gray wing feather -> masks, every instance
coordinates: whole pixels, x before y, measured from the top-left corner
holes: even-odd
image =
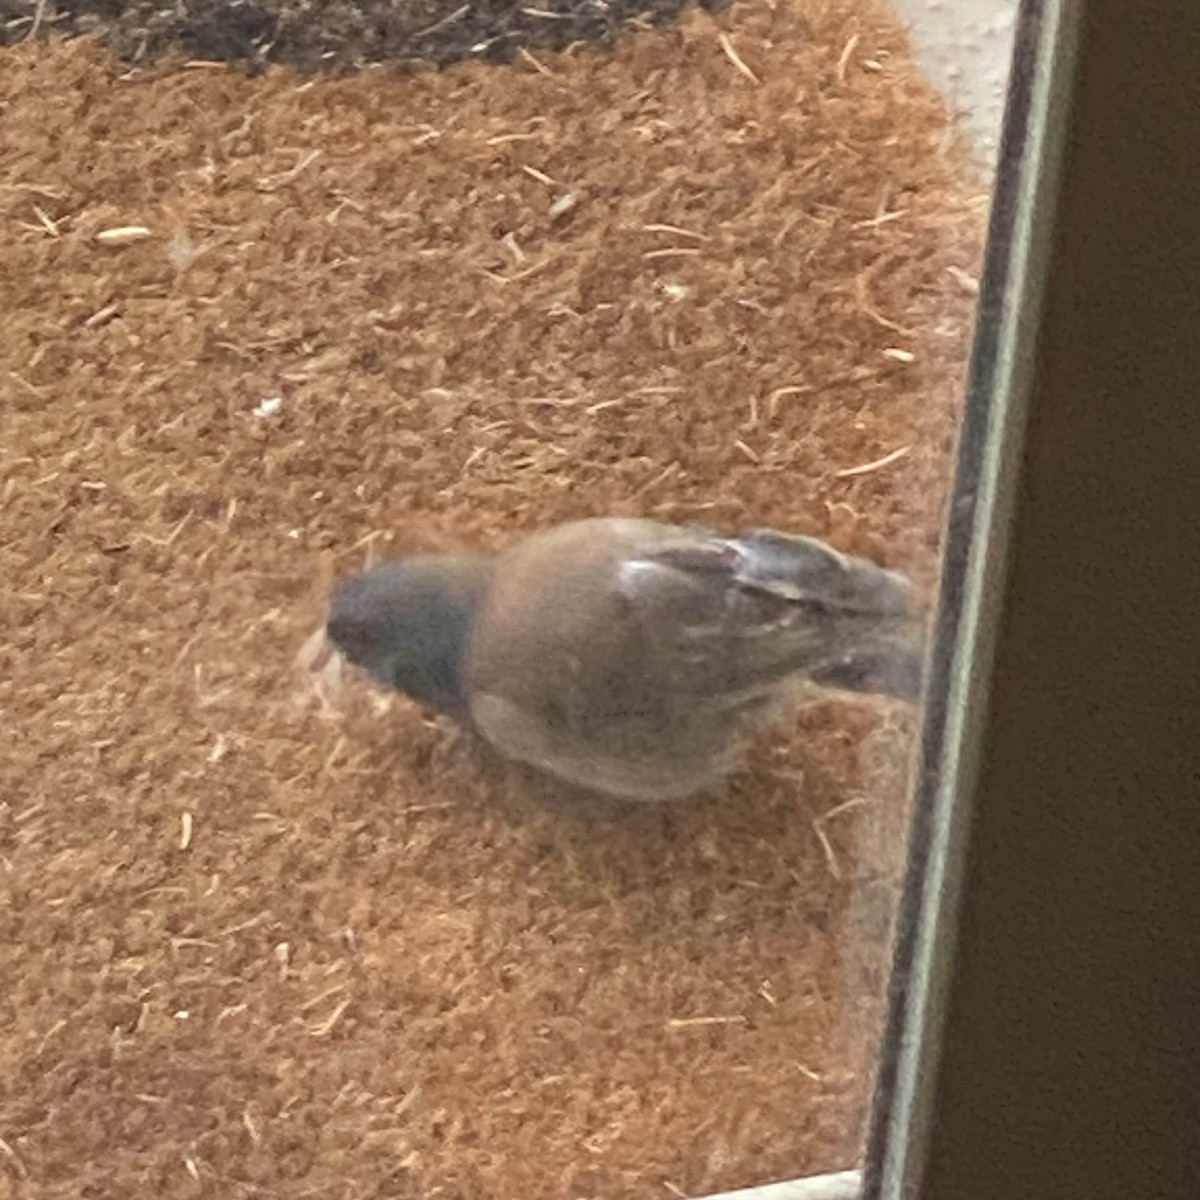
[[[914,620],[912,586],[901,576],[863,559],[847,556],[813,539],[754,529],[732,540],[702,534],[677,540],[625,561],[618,572],[618,588],[645,633],[656,671],[667,674],[682,693],[701,697],[738,696],[769,689],[786,676],[804,674],[822,686],[910,695],[919,684],[922,648]]]

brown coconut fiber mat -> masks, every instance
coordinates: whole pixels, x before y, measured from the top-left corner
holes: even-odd
[[[917,718],[894,705],[830,702],[809,710],[761,747],[725,794],[669,807],[593,814],[461,741],[399,699],[385,707],[362,688],[334,710],[292,666],[336,574],[412,546],[489,543],[567,517],[620,512],[810,532],[933,580],[969,331],[984,201],[964,174],[940,103],[914,71],[896,23],[865,0],[747,0],[717,19],[692,9],[676,27],[630,33],[609,53],[586,47],[397,78],[376,71],[345,78],[117,63],[89,39],[24,42],[0,54],[0,497],[0,979],[0,1198],[126,1200],[131,1197],[429,1200],[654,1200],[843,1167],[857,1159],[880,1021],[890,926],[904,853],[906,773]]]

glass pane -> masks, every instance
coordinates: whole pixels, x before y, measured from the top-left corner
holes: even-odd
[[[920,641],[879,605],[898,585],[861,565],[852,588],[811,544],[728,537],[764,528],[810,537],[903,574],[932,603],[973,321],[1014,0],[750,0],[724,8],[579,0],[293,3],[289,0],[6,0],[0,68],[4,310],[0,395],[5,630],[0,691],[9,721],[0,809],[3,958],[0,1196],[488,1197],[515,1200],[693,1196],[858,1166],[862,1150],[906,840],[918,704],[897,695]],[[320,640],[337,584],[383,558],[499,551],[561,523],[591,517],[644,517],[674,532],[596,529],[550,556],[435,574],[439,590],[400,607],[429,614],[397,659],[375,620],[341,645],[424,702],[374,682]],[[758,731],[730,774],[714,784],[733,713]],[[598,796],[570,774],[620,790],[693,792],[671,801]],[[797,678],[846,686],[793,695]]]

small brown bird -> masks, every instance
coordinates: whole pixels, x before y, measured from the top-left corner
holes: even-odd
[[[681,797],[721,782],[755,734],[826,689],[917,699],[923,658],[922,625],[908,580],[867,560],[843,555],[820,541],[762,529],[727,538],[709,530],[636,519],[598,518],[567,523],[527,537],[497,555],[421,555],[385,562],[341,583],[335,591],[326,634],[345,657],[383,683],[473,729],[502,753],[585,788],[624,798],[650,801]]]

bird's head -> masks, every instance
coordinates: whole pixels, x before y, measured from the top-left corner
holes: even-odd
[[[334,593],[326,631],[331,642],[349,662],[365,670],[378,681],[460,721],[468,718],[463,679],[464,660],[475,616],[487,586],[491,566],[485,558],[470,556],[416,556],[385,562],[340,583]]]

